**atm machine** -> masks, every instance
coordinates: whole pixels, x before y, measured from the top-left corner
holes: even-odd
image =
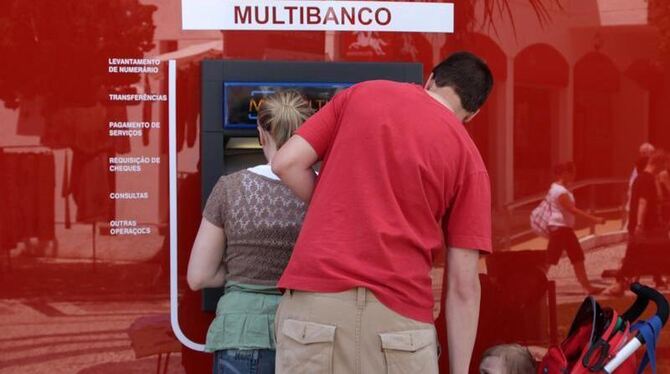
[[[256,120],[256,111],[261,98],[277,90],[284,89],[298,90],[308,99],[316,110],[325,104],[338,91],[361,81],[381,79],[422,84],[422,65],[417,63],[359,63],[248,61],[206,60],[202,62],[201,111],[201,151],[202,185],[201,203],[203,207],[212,189],[221,175],[228,174],[266,162],[257,139]],[[218,300],[224,289],[207,289],[203,291],[202,304],[203,311],[215,311]]]

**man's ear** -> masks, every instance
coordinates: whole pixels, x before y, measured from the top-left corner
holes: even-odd
[[[479,109],[474,112],[475,113],[470,113],[463,118],[463,122],[466,123],[470,122],[480,111],[480,109]]]
[[[434,77],[433,73],[431,73],[425,83],[424,88],[424,89],[429,90],[432,86],[434,82],[433,81]]]

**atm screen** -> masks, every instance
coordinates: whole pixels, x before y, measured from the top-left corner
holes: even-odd
[[[340,90],[350,87],[353,83],[303,83],[293,82],[287,83],[237,82],[223,82],[223,91],[224,129],[255,129],[258,109],[262,102],[263,98],[279,90],[295,90],[302,94],[310,103],[316,112],[323,106]]]

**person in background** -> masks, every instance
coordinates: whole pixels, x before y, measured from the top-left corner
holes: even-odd
[[[628,220],[628,213],[630,209],[630,203],[632,191],[632,187],[634,182],[638,175],[646,166],[648,160],[651,154],[655,151],[655,147],[647,142],[640,145],[639,150],[638,158],[636,160],[628,182],[627,199],[624,210],[624,217],[622,221],[622,228],[626,228]]]
[[[547,196],[551,211],[550,217],[548,222],[549,238],[547,249],[547,264],[551,266],[557,264],[563,252],[566,251],[572,265],[579,284],[590,294],[598,294],[605,289],[593,286],[587,276],[584,263],[585,257],[581,246],[574,230],[576,215],[598,224],[605,224],[605,219],[590,214],[576,207],[574,195],[568,190],[567,186],[574,181],[576,174],[576,169],[573,162],[566,162],[555,166],[554,171],[556,179],[550,188]]]
[[[665,152],[661,150],[656,150],[650,157],[644,169],[640,172],[633,185],[630,212],[628,226],[629,235],[633,236],[651,233],[664,230],[660,215],[658,182],[660,173],[667,169],[667,156]]]
[[[649,249],[658,242],[666,241],[668,239],[667,228],[663,224],[659,202],[659,188],[658,184],[659,174],[668,167],[668,159],[666,153],[657,149],[649,158],[644,168],[638,175],[633,184],[628,223],[627,227],[629,238],[625,256],[622,262],[622,272],[627,273],[631,268],[635,258],[641,250]],[[608,294],[615,296],[623,295],[628,283],[624,276],[617,276],[617,283],[608,290]],[[665,286],[665,281],[660,274],[654,274],[654,280],[658,288]]]
[[[492,347],[485,352],[481,360],[479,367],[479,374],[534,374],[536,371],[535,364],[535,360],[529,349],[517,344],[505,344]]]
[[[639,155],[638,160],[643,159],[647,160],[656,150],[654,146],[650,143],[647,142],[640,145],[639,150]],[[629,187],[632,188],[632,185],[635,180],[637,176],[645,167],[646,163],[637,162],[631,173],[629,180]]]
[[[268,163],[221,177],[208,198],[188,266],[187,279],[190,288],[194,290],[225,285],[225,293],[218,302],[216,317],[209,327],[206,343],[206,351],[215,352],[213,373],[250,373],[253,367],[256,374],[274,373],[275,355],[274,318],[281,295],[276,284],[289,259],[300,229],[306,207],[279,179],[271,170],[272,159],[294,132],[313,112],[306,100],[295,91],[281,91],[264,98],[258,112],[258,124],[259,140]]]
[[[410,373],[438,374],[437,341],[433,318],[433,297],[430,272],[435,253],[447,247],[447,269],[448,289],[446,302],[450,367],[451,374],[467,374],[477,329],[481,288],[478,276],[479,254],[491,252],[491,198],[489,177],[481,157],[464,124],[475,116],[491,91],[493,79],[488,67],[479,57],[461,51],[452,55],[435,67],[425,87],[404,83],[379,80],[360,83],[342,91],[305,123],[274,158],[273,169],[300,198],[310,202],[304,225],[288,266],[279,283],[285,290],[277,315],[277,374],[328,373],[340,374]],[[313,167],[319,160],[323,161],[317,183]]]
[[[666,228],[670,223],[670,172],[668,169],[668,165],[666,164],[665,168],[659,172],[657,179],[659,194],[660,202],[659,200],[662,223]]]

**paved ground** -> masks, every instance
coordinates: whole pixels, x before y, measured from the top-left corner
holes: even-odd
[[[157,361],[155,356],[137,360],[130,343],[128,329],[135,319],[142,316],[168,313],[169,304],[164,300],[156,298],[153,300],[126,302],[108,302],[101,300],[70,302],[48,302],[35,299],[11,300],[0,300],[0,373],[19,373],[23,374],[54,373],[108,374],[115,373],[148,373],[155,372]],[[171,359],[168,368],[171,374],[182,373],[179,354],[174,354]]]
[[[589,278],[594,285],[608,288],[614,285],[614,281],[610,279],[604,280],[600,277],[604,269],[618,269],[625,252],[625,244],[618,244],[608,247],[593,249],[586,253],[586,259],[585,264]],[[555,281],[557,286],[557,304],[572,304],[581,302],[584,298],[586,294],[575,278],[573,269],[567,257],[563,257],[556,266],[549,269],[547,276],[549,279]],[[432,272],[434,297],[436,304],[435,313],[439,312],[439,303],[442,275],[442,269],[436,268]],[[612,298],[605,294],[597,296],[599,300],[606,300]],[[640,281],[651,283],[651,277],[643,277]],[[512,269],[521,272],[525,269]],[[481,269],[486,269],[483,265]]]
[[[127,330],[137,318],[155,315],[168,315],[169,307],[166,279],[158,277],[159,263],[149,260],[159,251],[161,240],[157,238],[145,242],[133,252],[116,246],[120,244],[101,237],[98,242],[102,261],[94,269],[90,260],[90,231],[84,228],[62,234],[77,236],[64,242],[77,244],[69,248],[61,248],[59,255],[70,259],[35,258],[19,256],[13,257],[13,271],[0,273],[0,367],[0,373],[84,373],[151,373],[156,371],[156,356],[136,359]],[[547,275],[557,283],[559,333],[563,333],[571,321],[575,309],[585,295],[574,279],[574,274],[568,260],[564,257]],[[600,280],[602,269],[617,268],[625,250],[623,244],[590,250],[586,255],[586,265],[590,278],[599,285],[607,286],[612,283]],[[629,295],[623,298],[600,296],[598,300],[622,311],[633,298]],[[169,373],[183,373],[179,354],[173,354],[169,364]],[[670,341],[664,338],[661,344],[662,357],[670,357]],[[441,280],[441,269],[434,270],[435,279]],[[435,295],[439,297],[439,280],[435,285]],[[662,366],[661,372],[670,372],[670,367]],[[134,245],[131,241],[122,245]]]
[[[129,327],[139,318],[148,316],[169,315],[169,303],[166,279],[159,276],[159,264],[153,261],[141,262],[100,262],[94,267],[86,255],[81,259],[68,259],[40,258],[18,255],[12,259],[12,270],[4,269],[0,274],[0,374],[17,373],[23,374],[58,373],[106,374],[117,373],[151,373],[156,371],[157,356],[137,359],[128,332]],[[180,353],[172,354],[168,367],[168,374],[182,373]],[[152,251],[140,251],[135,255],[146,259]],[[76,253],[73,248],[68,248],[68,253]]]
[[[589,251],[586,255],[586,259],[585,264],[588,276],[595,285],[605,287],[613,285],[613,280],[602,280],[601,275],[604,269],[618,269],[625,252],[625,244],[619,244],[609,247],[599,248]],[[571,265],[567,257],[563,257],[559,262],[559,264],[551,268],[548,273],[548,278],[555,281],[557,286],[557,300],[559,304],[580,302],[586,295],[579,284],[576,279]],[[607,299],[608,295],[599,295],[598,300]],[[642,281],[651,281],[651,279],[643,278]]]

